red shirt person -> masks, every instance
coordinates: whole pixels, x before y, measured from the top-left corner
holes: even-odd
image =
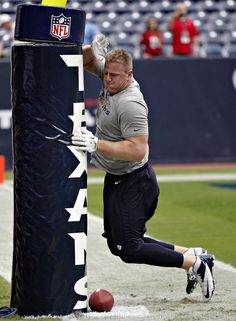
[[[194,24],[192,20],[186,16],[187,12],[187,8],[185,4],[178,3],[172,17],[168,24],[168,29],[172,34],[172,47],[174,55],[187,55],[198,56],[198,38],[199,32],[197,28]]]
[[[158,56],[162,54],[163,43],[163,39],[161,31],[158,28],[158,24],[156,19],[154,18],[149,18],[147,22],[147,28],[145,32],[142,35],[140,42],[140,44],[144,46],[144,50],[143,57],[146,58],[150,58],[156,56]]]

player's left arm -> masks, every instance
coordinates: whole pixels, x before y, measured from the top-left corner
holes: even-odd
[[[72,136],[72,142],[76,147],[77,150],[81,150],[91,152],[95,151],[104,155],[118,160],[137,161],[143,160],[147,153],[148,147],[148,132],[147,109],[144,105],[134,101],[125,101],[125,108],[123,108],[121,104],[117,106],[118,120],[123,138],[122,140],[115,141],[99,139],[87,130],[81,129],[81,133],[77,133]],[[121,106],[121,110],[119,110]]]
[[[148,140],[148,135],[132,136],[127,138],[123,140],[117,142],[98,139],[93,133],[83,128],[82,128],[80,132],[73,134],[72,139],[72,145],[76,146],[76,150],[81,151],[86,151],[91,153],[96,151],[104,155],[118,160],[139,161],[143,160],[147,152],[148,144],[147,146]]]

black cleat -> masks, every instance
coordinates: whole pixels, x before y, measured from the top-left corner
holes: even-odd
[[[202,290],[202,294],[203,300],[204,301],[206,302],[211,300],[215,287],[215,283],[213,279],[212,271],[214,264],[214,256],[210,254],[206,254],[208,255],[203,255],[197,256],[196,262],[195,263],[192,269],[196,277],[196,279],[200,285]]]
[[[191,294],[194,290],[196,287],[198,282],[194,272],[193,271],[191,267],[187,273],[187,281],[186,292],[187,294]],[[186,254],[195,256],[200,255],[206,255],[208,251],[202,248],[198,247],[196,248],[190,248],[184,253]]]

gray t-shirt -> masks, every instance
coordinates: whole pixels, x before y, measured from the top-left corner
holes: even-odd
[[[132,136],[148,135],[148,109],[138,84],[134,79],[130,86],[117,94],[110,95],[104,87],[99,94],[96,118],[96,136],[100,139],[110,141],[120,141]],[[109,173],[116,175],[122,175],[133,171],[143,166],[148,161],[148,151],[143,161],[134,161],[118,160],[104,155],[98,152],[94,152],[92,155],[92,163],[97,167]],[[97,73],[100,78],[103,78],[103,63],[99,63]]]

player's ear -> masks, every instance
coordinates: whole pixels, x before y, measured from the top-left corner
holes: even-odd
[[[128,72],[128,76],[131,77],[133,76],[133,71],[131,70],[129,71]]]

